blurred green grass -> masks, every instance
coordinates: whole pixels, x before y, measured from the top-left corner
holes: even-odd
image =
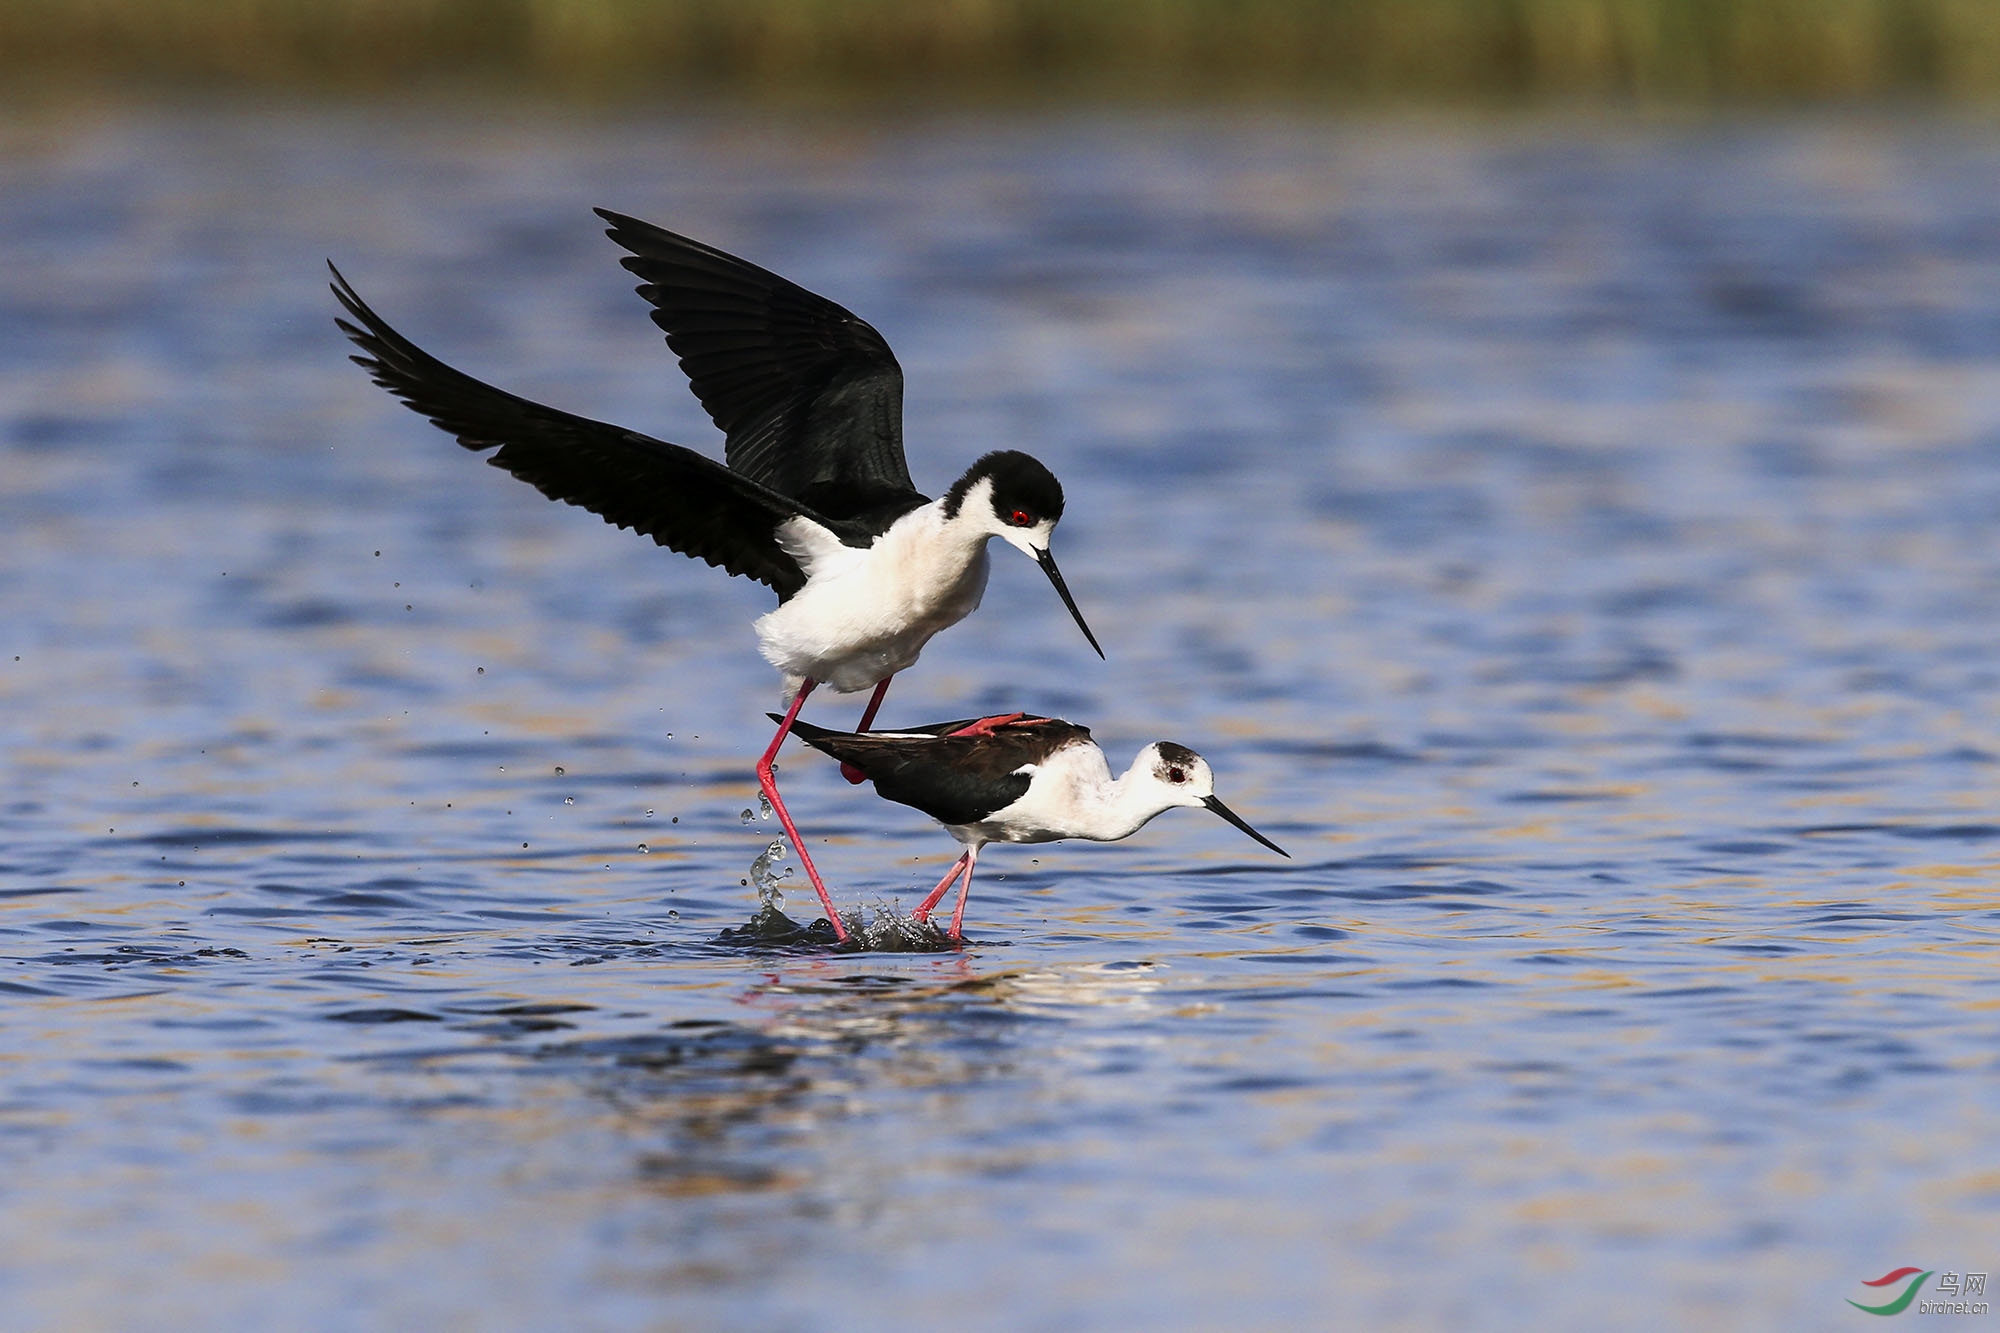
[[[819,97],[1001,98],[1057,94],[1199,101],[1269,95],[1343,101],[1521,101],[1590,99],[1685,102],[1886,98],[1990,99],[2000,93],[2000,0],[0,0],[0,81],[19,91],[170,86],[341,94],[455,85],[542,96],[615,100],[695,97],[721,90],[780,100]]]

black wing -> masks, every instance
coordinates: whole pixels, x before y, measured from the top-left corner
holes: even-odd
[[[377,383],[471,450],[499,449],[486,461],[533,485],[546,496],[587,509],[614,524],[652,537],[659,544],[771,586],[783,602],[806,582],[798,563],[777,544],[776,527],[795,514],[825,521],[801,505],[689,449],[528,401],[483,383],[435,359],[390,327],[358,297],[332,264],[333,293],[360,326],[337,318],[338,327],[366,354],[352,357]]]
[[[1031,784],[1031,775],[1016,770],[1039,762],[1064,745],[1091,738],[1087,728],[1057,719],[1029,718],[977,737],[937,733],[966,726],[970,720],[912,728],[903,733],[845,733],[795,720],[792,729],[806,743],[863,772],[882,797],[916,808],[947,826],[975,823],[1019,800]]]
[[[745,260],[642,221],[600,208],[610,238],[631,252],[621,263],[643,282],[636,290],[653,306],[652,320],[662,329],[704,408],[725,435],[728,466],[756,481],[837,517],[856,517],[888,506],[898,513],[926,501],[913,487],[902,448],[902,371],[880,333],[844,308]]]

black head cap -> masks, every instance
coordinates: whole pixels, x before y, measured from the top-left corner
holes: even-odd
[[[1188,780],[1197,766],[1203,762],[1197,753],[1185,746],[1169,741],[1158,741],[1154,746],[1157,756],[1153,775],[1164,782],[1177,785]]]
[[[994,510],[1003,516],[1021,513],[1030,517],[1027,526],[1047,520],[1060,520],[1064,507],[1063,490],[1057,478],[1039,461],[1020,451],[1004,450],[989,453],[978,459],[948,490],[942,503],[945,518],[955,518],[968,490],[981,479],[991,479]]]

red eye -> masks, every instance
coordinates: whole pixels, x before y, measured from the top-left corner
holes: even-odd
[[[1032,517],[1027,511],[1020,509],[1015,509],[1009,517],[1009,521],[1012,525],[1024,527],[1032,525],[1033,521]]]
[[[1170,767],[1167,772],[1167,777],[1170,783],[1179,784],[1186,780],[1186,774],[1180,767]]]

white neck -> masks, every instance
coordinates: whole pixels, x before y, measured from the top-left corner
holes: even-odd
[[[1092,840],[1113,841],[1126,838],[1173,805],[1163,798],[1162,786],[1140,771],[1140,761],[1136,760],[1123,774],[1098,786],[1094,799],[1086,801],[1079,813],[1089,829],[1076,835]]]

